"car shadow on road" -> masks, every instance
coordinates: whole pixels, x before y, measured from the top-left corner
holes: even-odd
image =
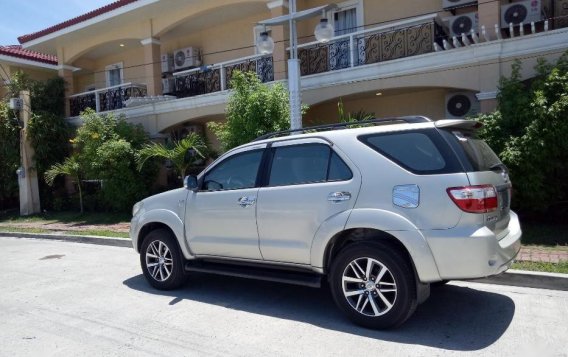
[[[302,322],[337,331],[381,340],[414,345],[420,345],[455,351],[475,351],[483,349],[495,343],[504,333],[512,321],[515,311],[515,303],[507,296],[460,286],[450,285],[434,288],[428,301],[418,307],[417,311],[407,322],[397,329],[382,331],[375,331],[359,327],[346,320],[336,307],[327,288],[318,289],[229,277],[210,279],[219,276],[204,274],[192,274],[187,287],[173,291],[160,291],[151,287],[142,275],[135,276],[122,282],[129,288],[147,293],[173,297],[169,304],[173,305],[186,299],[225,307],[231,309]]]

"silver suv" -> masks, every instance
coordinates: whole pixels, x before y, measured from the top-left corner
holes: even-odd
[[[358,123],[355,129],[342,124],[303,129],[303,134],[276,133],[227,152],[196,177],[185,178],[185,187],[147,198],[134,206],[130,235],[135,249],[139,253],[143,272],[149,283],[157,289],[174,289],[185,283],[188,272],[204,272],[319,287],[323,279],[327,279],[335,303],[354,323],[373,328],[386,328],[401,325],[430,294],[430,283],[442,283],[452,279],[472,279],[498,274],[508,269],[520,248],[521,231],[517,215],[510,210],[511,185],[506,168],[486,143],[474,136],[481,123],[468,120],[440,120],[435,122],[423,117],[403,117]]]

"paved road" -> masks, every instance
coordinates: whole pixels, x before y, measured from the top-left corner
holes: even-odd
[[[0,238],[0,249],[3,258],[0,278],[0,356],[129,356],[333,356],[366,356],[453,355],[462,354],[502,356],[512,355],[535,356],[568,356],[568,292],[468,283],[456,283],[434,290],[431,297],[404,326],[393,331],[371,331],[353,326],[339,314],[326,290],[322,290],[206,275],[195,275],[186,288],[173,292],[159,292],[148,287],[140,272],[137,256],[132,249],[75,243],[9,238]]]

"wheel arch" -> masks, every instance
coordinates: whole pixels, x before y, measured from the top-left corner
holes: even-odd
[[[424,236],[409,220],[393,212],[374,209],[364,209],[362,210],[353,210],[346,219],[347,223],[339,229],[332,230],[327,229],[319,233],[312,246],[312,266],[322,269],[325,274],[329,271],[329,264],[340,250],[353,243],[365,241],[380,241],[400,250],[409,259],[420,282],[428,282],[441,280],[432,252]]]
[[[183,255],[186,259],[190,259],[192,256],[191,252],[185,240],[184,225],[182,220],[174,213],[168,210],[152,210],[145,213],[140,219],[137,226],[140,227],[133,237],[136,241],[134,245],[137,252],[139,252],[144,240],[149,233],[157,229],[165,229],[169,231],[176,240],[180,249],[181,249]]]

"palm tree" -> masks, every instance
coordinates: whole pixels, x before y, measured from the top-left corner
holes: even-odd
[[[171,161],[179,174],[183,180],[186,172],[189,167],[196,159],[188,160],[187,156],[189,151],[192,150],[201,158],[205,158],[207,147],[203,139],[199,135],[192,133],[183,139],[174,143],[173,146],[166,146],[160,143],[147,144],[139,151],[137,156],[138,170],[141,170],[146,161],[151,158],[162,158]]]
[[[84,212],[82,194],[81,183],[80,178],[81,168],[76,156],[73,155],[65,159],[64,163],[60,163],[52,165],[50,169],[45,172],[45,180],[48,185],[52,186],[56,177],[60,175],[67,175],[74,179],[77,183],[79,194],[80,206],[80,210],[81,214]]]

